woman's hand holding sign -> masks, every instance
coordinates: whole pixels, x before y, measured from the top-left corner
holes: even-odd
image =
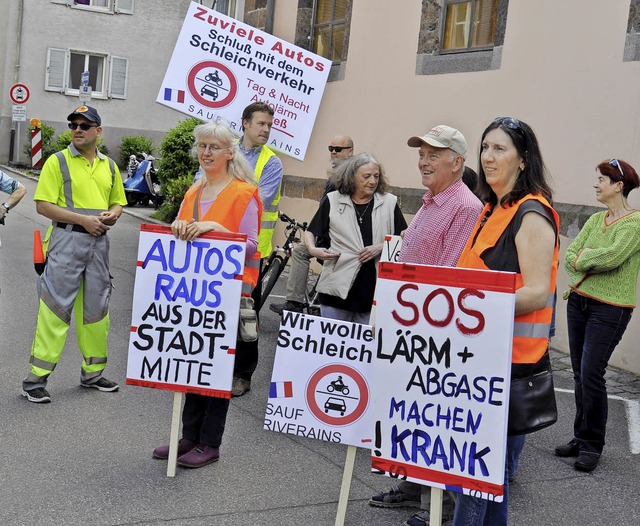
[[[179,220],[174,221],[171,226],[172,231],[176,238],[187,241],[190,241],[209,231],[226,232],[230,231],[218,223],[213,221],[196,221],[192,219],[191,221]]]

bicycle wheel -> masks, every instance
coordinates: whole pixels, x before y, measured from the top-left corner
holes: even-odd
[[[279,277],[283,269],[283,261],[281,257],[276,256],[267,269],[262,280],[262,286],[261,305],[264,305],[267,299]]]

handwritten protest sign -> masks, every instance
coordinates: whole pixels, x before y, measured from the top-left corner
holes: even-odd
[[[377,288],[377,302],[375,380],[373,403],[375,430],[372,463],[373,471],[436,487],[501,501],[503,493],[512,333],[515,302],[515,274],[499,272],[390,263],[381,263]]]
[[[277,347],[268,402],[265,416],[264,429],[332,442],[371,448],[373,426],[370,407],[372,365],[374,348],[372,327],[368,326],[285,311],[283,315],[278,335]]]
[[[230,398],[230,393],[235,353],[246,240],[245,234],[208,233],[190,242],[177,240],[168,227],[143,224],[141,228],[133,300],[132,321],[127,370],[127,384],[187,393]]]
[[[383,245],[383,250],[381,254],[380,262],[398,262],[398,260],[403,240],[401,236],[397,235],[386,235]]]
[[[156,101],[188,115],[206,121],[225,119],[239,134],[241,129],[241,116],[244,108],[253,102],[261,101],[270,105],[275,113],[268,146],[300,160],[304,159],[331,65],[331,61],[192,1],[186,16]]]

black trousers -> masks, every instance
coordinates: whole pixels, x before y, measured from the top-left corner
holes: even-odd
[[[205,396],[194,394],[186,394],[185,399],[182,416],[182,436],[187,439],[195,443],[202,444],[216,448],[220,446],[225,427],[230,400],[225,398],[220,398]]]

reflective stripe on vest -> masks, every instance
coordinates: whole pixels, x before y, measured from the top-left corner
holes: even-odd
[[[72,191],[71,177],[69,167],[65,156],[61,150],[55,154],[58,159],[61,173],[63,180],[63,187],[66,207],[74,212],[85,215],[98,215],[104,210],[98,209],[76,209],[74,206]],[[107,158],[109,162],[112,177],[111,182],[112,188],[115,180],[115,163],[111,158]]]
[[[250,201],[254,196],[258,204],[258,216],[263,211],[256,186],[235,179],[225,187],[205,214],[201,216],[199,202],[199,197],[207,181],[203,178],[203,183],[197,186],[191,187],[186,193],[177,219],[188,221],[192,219],[199,221],[214,221],[219,223],[231,232],[238,232],[241,220]],[[245,259],[245,265],[242,277],[243,284],[242,293],[250,293],[257,283],[260,256],[257,250],[253,257]]]
[[[528,195],[507,208],[498,205],[489,216],[490,205],[486,205],[459,259],[457,266],[465,268],[475,268],[489,270],[480,256],[487,250],[493,248],[515,216],[521,204],[528,200],[536,200],[552,211],[556,229],[556,244],[554,249],[548,297],[544,308],[526,314],[515,316],[512,351],[512,363],[537,363],[547,349],[555,295],[559,253],[558,235],[559,231],[559,216],[544,197],[537,195]],[[523,286],[522,274],[516,274],[516,290]]]
[[[268,257],[272,250],[272,240],[278,219],[278,207],[281,197],[281,189],[279,185],[277,193],[274,199],[271,203],[263,203],[263,211],[261,219],[261,228],[258,240],[258,250],[263,258]],[[266,146],[263,146],[257,160],[254,172],[254,177],[256,184],[259,183],[264,168],[271,157],[275,156],[274,152]]]

